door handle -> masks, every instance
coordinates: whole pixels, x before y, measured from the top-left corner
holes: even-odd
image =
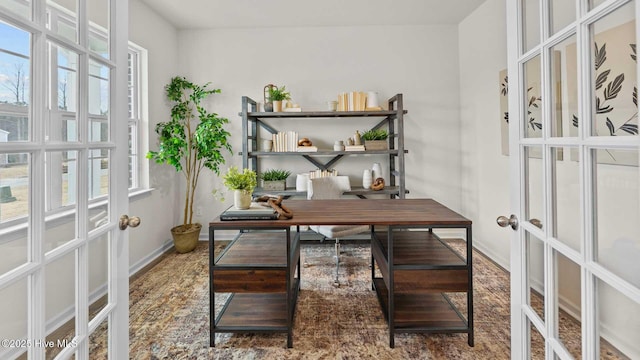
[[[134,227],[140,226],[139,225],[141,221],[139,217],[135,216],[130,217],[126,215],[122,215],[119,220],[119,227],[121,230],[125,230],[128,226],[131,227],[136,228]]]
[[[508,218],[504,216],[499,216],[496,220],[497,224],[501,227],[505,227],[510,226],[513,230],[517,230],[518,226],[518,221],[517,217],[513,214]]]

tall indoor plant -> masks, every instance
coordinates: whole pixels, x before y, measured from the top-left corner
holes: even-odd
[[[231,146],[227,139],[231,134],[224,129],[224,124],[228,123],[228,119],[207,111],[201,103],[211,94],[220,93],[220,89],[208,89],[209,83],[198,85],[189,81],[184,77],[174,77],[165,87],[165,92],[168,99],[172,104],[170,121],[158,123],[155,128],[158,138],[158,151],[148,151],[147,158],[152,159],[157,163],[172,165],[175,169],[183,174],[186,182],[185,199],[183,211],[183,224],[171,229],[177,252],[188,252],[194,249],[198,240],[201,224],[193,222],[195,193],[202,168],[207,168],[219,175],[220,167],[225,161],[222,151],[225,149],[231,153]]]

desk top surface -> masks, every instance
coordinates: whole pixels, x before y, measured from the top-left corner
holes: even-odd
[[[417,225],[458,227],[466,227],[471,225],[471,221],[432,199],[340,199],[338,200],[286,200],[282,203],[293,212],[293,219],[265,220],[244,220],[222,221],[217,217],[208,225],[214,228],[229,228],[254,227],[277,228],[300,225]]]

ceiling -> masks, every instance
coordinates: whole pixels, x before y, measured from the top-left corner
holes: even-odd
[[[140,0],[153,9],[179,29],[210,28],[277,27],[325,26],[405,25],[457,24],[486,0],[276,0]]]

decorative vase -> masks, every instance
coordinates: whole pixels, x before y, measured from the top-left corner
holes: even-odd
[[[273,112],[282,112],[282,101],[278,101],[274,100],[273,103]]]
[[[368,189],[370,188],[373,181],[372,178],[372,171],[369,169],[365,169],[363,173],[362,184],[364,189]]]
[[[380,163],[377,162],[373,164],[372,171],[372,176],[374,180],[380,177],[384,178],[384,174],[382,172],[382,168]]]
[[[308,173],[305,173],[301,174],[297,174],[296,181],[296,191],[307,191],[308,187],[309,175]]]
[[[378,98],[378,94],[377,92],[369,91],[367,94],[366,107],[378,107],[379,105]]]
[[[234,193],[234,207],[239,210],[242,210],[249,209],[251,204],[251,195],[252,191],[248,190],[235,190]]]
[[[175,248],[178,253],[186,253],[194,250],[198,244],[199,236],[202,225],[198,223],[195,223],[190,226],[185,227],[184,225],[180,225],[172,228],[171,232],[173,239]]]
[[[267,112],[273,112],[273,104],[270,102],[266,102],[264,105],[264,111]]]

